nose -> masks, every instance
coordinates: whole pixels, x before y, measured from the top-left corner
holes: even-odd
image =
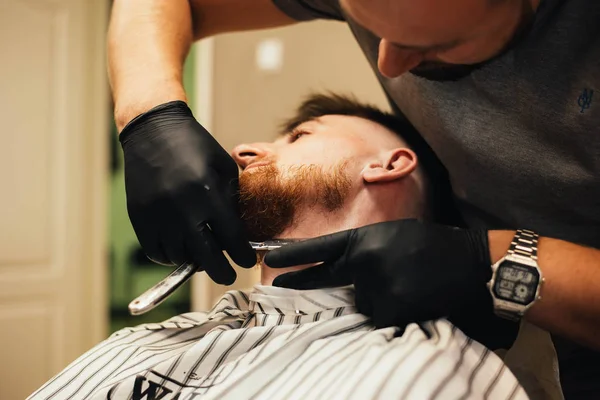
[[[389,78],[397,77],[417,66],[423,61],[423,56],[419,51],[402,49],[389,42],[385,39],[381,39],[379,46],[378,68],[382,75]]]
[[[232,150],[231,155],[237,164],[244,170],[248,165],[261,159],[267,158],[271,153],[266,143],[255,143],[251,144],[241,144],[237,146]]]

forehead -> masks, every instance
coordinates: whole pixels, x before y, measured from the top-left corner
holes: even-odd
[[[380,124],[364,118],[354,116],[340,115],[325,115],[315,119],[304,122],[297,126],[295,130],[301,130],[305,129],[311,133],[317,133],[324,141],[328,138],[339,140],[348,140],[359,141],[375,145],[379,147],[386,147],[402,145],[403,141],[397,134]]]
[[[428,45],[432,42],[441,42],[456,39],[463,35],[466,35],[472,26],[476,25],[489,10],[489,0],[483,0],[373,0],[340,0],[341,5],[358,23],[379,36],[391,41],[405,42],[409,41],[414,45]]]

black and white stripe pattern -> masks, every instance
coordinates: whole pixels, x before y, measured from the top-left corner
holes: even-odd
[[[444,320],[409,325],[401,335],[398,328],[375,329],[367,318],[355,311],[352,287],[307,291],[299,291],[258,285],[251,294],[233,290],[224,295],[209,313],[186,313],[159,324],[148,324],[120,330],[81,357],[32,395],[29,399],[127,399],[138,400],[237,399],[475,399],[526,399],[526,394],[514,376],[497,356]]]

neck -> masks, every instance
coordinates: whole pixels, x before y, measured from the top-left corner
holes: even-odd
[[[393,203],[382,201],[382,198],[394,198],[390,196],[373,196],[364,190],[356,196],[352,201],[348,202],[339,210],[333,212],[319,208],[312,208],[301,210],[297,213],[294,223],[278,235],[277,239],[307,239],[381,222],[409,218],[416,218],[418,213],[410,207],[402,207],[404,212],[398,212],[399,204],[406,204],[401,195],[397,195]],[[309,268],[315,264],[293,266],[285,268],[270,268],[264,262],[261,256],[259,264],[261,270],[261,284],[270,286],[275,278],[280,275]]]
[[[260,278],[261,285],[272,286],[274,279],[278,276],[287,273],[302,270],[307,268],[312,265],[296,266],[285,268],[279,268],[277,269],[271,268],[265,265],[264,262],[260,262],[261,276],[261,280]]]
[[[312,207],[298,212],[293,224],[284,230],[281,234],[277,235],[277,239],[306,239],[313,238],[352,228],[346,207],[341,210],[332,212],[319,208]],[[271,286],[276,277],[285,273],[297,271],[308,268],[313,265],[300,265],[283,268],[270,268],[263,261],[264,257],[261,256],[258,264],[261,270],[261,284]]]

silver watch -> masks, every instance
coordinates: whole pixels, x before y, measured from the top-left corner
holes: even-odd
[[[493,299],[495,313],[500,317],[512,320],[519,320],[534,303],[541,298],[540,293],[541,287],[544,280],[537,262],[537,248],[538,236],[535,232],[521,228],[516,233],[506,255],[492,266],[492,278],[487,284]]]

